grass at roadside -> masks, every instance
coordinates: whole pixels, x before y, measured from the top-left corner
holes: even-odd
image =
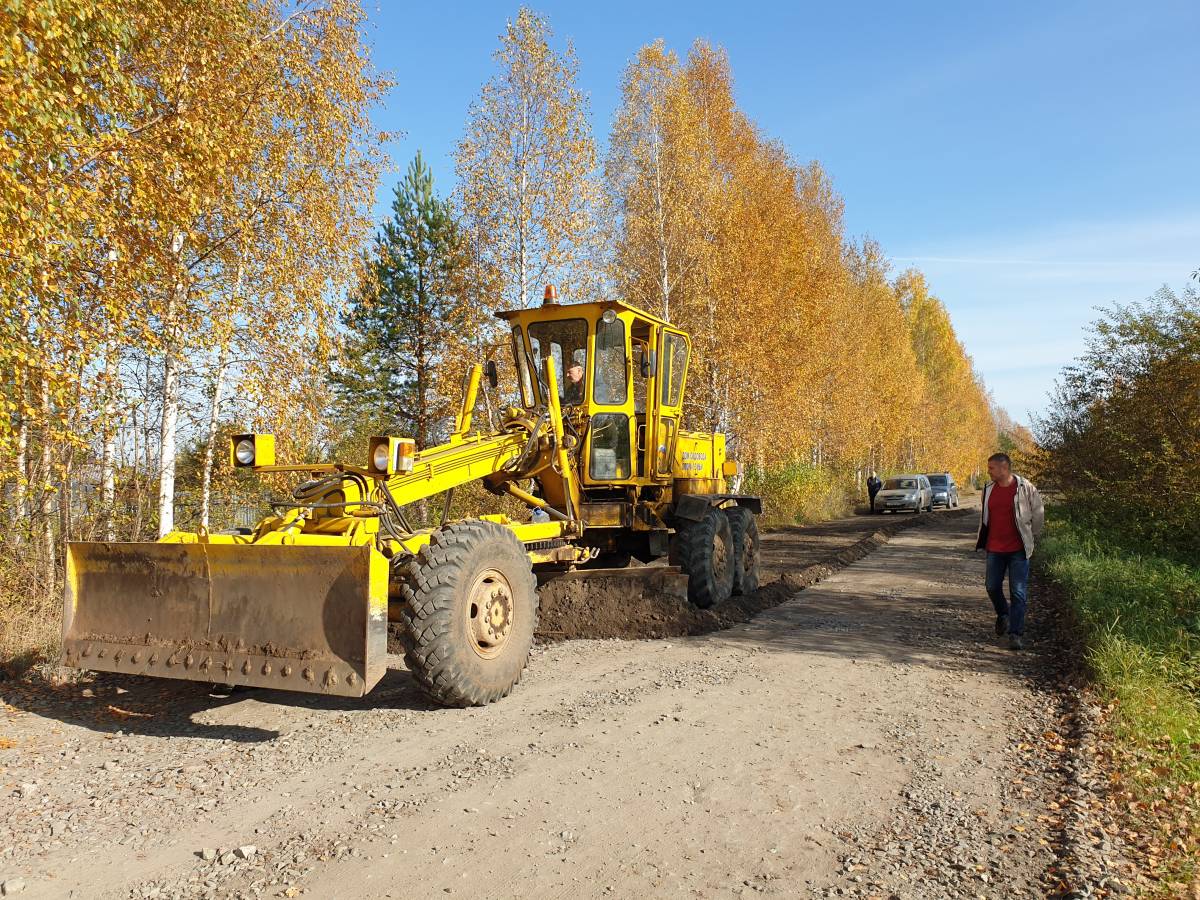
[[[1127,545],[1054,509],[1040,555],[1045,572],[1065,592],[1084,631],[1088,668],[1110,706],[1114,795],[1130,827],[1129,840],[1143,871],[1169,895],[1177,895],[1200,878],[1200,566],[1196,562],[1157,555],[1150,549]]]
[[[47,591],[44,574],[45,566],[34,553],[24,552],[24,548],[13,548],[0,545],[0,678],[17,676],[30,667],[57,655],[61,628],[61,591],[57,584]]]

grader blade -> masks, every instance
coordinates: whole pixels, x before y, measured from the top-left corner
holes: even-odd
[[[360,697],[376,684],[386,669],[387,560],[369,547],[194,543],[94,543],[71,543],[67,560],[62,662],[82,669]]]

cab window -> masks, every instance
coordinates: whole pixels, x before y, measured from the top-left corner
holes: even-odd
[[[543,360],[552,358],[558,383],[561,403],[566,406],[580,405],[584,402],[585,394],[587,363],[586,341],[587,337],[587,322],[582,319],[537,322],[529,325],[529,337],[541,393],[545,395],[545,386],[543,382]]]
[[[668,333],[663,338],[664,358],[660,363],[661,401],[662,405],[673,407],[678,406],[682,398],[684,378],[686,371],[688,355],[687,341],[683,335]]]
[[[604,405],[624,405],[627,397],[627,372],[625,346],[625,324],[619,318],[607,323],[602,318],[597,324],[593,392],[594,403]]]
[[[517,371],[522,403],[525,407],[532,407],[537,402],[532,387],[531,365],[523,341],[522,330],[519,325],[513,328],[512,336],[514,356]]]
[[[589,465],[590,478],[597,481],[622,480],[630,477],[630,463],[631,457],[629,427],[629,417],[621,413],[606,412],[594,415],[591,420],[591,451]]]
[[[646,413],[647,387],[647,377],[642,374],[648,367],[648,361],[650,353],[646,342],[634,338],[631,355],[634,375],[634,402],[635,412],[640,415]]]

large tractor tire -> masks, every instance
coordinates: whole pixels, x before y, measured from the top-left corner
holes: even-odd
[[[722,510],[710,508],[700,521],[683,523],[677,529],[671,543],[671,561],[689,576],[688,598],[696,607],[709,608],[724,602],[731,596],[734,582],[734,557],[732,533],[729,519]]]
[[[760,543],[756,517],[749,509],[739,506],[734,506],[723,510],[730,523],[734,573],[732,593],[736,595],[750,595],[758,589],[759,583],[758,571]]]
[[[538,601],[536,582],[525,548],[511,530],[493,522],[470,520],[446,526],[433,534],[430,543],[404,565],[400,587],[403,606],[397,633],[405,649],[405,661],[423,690],[439,704],[462,707],[484,705],[506,696],[519,681],[528,661],[537,625]]]

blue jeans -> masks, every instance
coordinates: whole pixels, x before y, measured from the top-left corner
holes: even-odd
[[[1029,576],[1029,561],[1023,551],[1007,552],[989,552],[987,553],[986,574],[986,590],[998,616],[1009,616],[1009,634],[1022,636],[1027,604],[1027,588]],[[1005,599],[1003,584],[1006,573],[1009,580],[1009,591],[1011,603]]]

